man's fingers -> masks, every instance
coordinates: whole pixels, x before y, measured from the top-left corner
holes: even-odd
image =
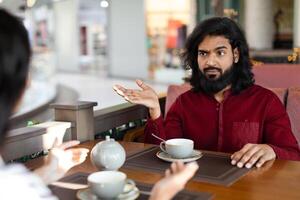
[[[114,85],[113,88],[117,93],[118,94],[121,96],[124,96],[124,92],[127,90],[125,88],[119,85]]]
[[[249,169],[250,168],[264,155],[264,151],[261,149],[260,149],[254,153],[251,158],[246,164],[245,167]]]
[[[256,167],[259,168],[267,161],[272,159],[270,159],[269,160],[267,155],[262,155],[264,156],[261,156],[259,160],[256,164]]]
[[[126,101],[130,103],[137,104],[136,99],[134,97],[130,97],[126,96],[124,98]]]
[[[139,96],[139,95],[141,91],[139,90],[127,89],[124,93],[125,96],[131,97],[135,97]]]
[[[256,152],[260,150],[260,147],[258,145],[254,145],[252,146],[244,153],[239,161],[238,161],[237,165],[240,169],[241,168],[247,164],[245,163],[249,163],[248,162]]]
[[[133,97],[138,97],[140,92],[139,90],[127,89],[126,89],[123,87],[119,85],[115,85],[114,87],[113,85],[113,89],[117,92],[118,95],[122,96],[125,100],[131,102],[129,103],[133,103],[132,100]]]
[[[144,90],[149,88],[149,86],[147,85],[142,81],[138,79],[137,78],[136,82],[139,87]]]
[[[232,164],[236,164],[237,162],[237,166],[241,168],[242,167],[246,164],[246,168],[251,168],[256,162],[256,167],[261,167],[265,162],[276,158],[276,155],[273,149],[269,145],[263,144],[247,144],[239,151],[235,153],[231,156],[232,160]],[[245,149],[249,149],[246,152]]]
[[[273,148],[268,145],[264,145],[264,152],[265,152],[263,156],[261,156],[259,160],[256,164],[256,167],[260,168],[266,161],[272,160],[276,158],[276,155],[273,149]]]
[[[139,97],[133,96],[125,96],[124,99],[130,103],[139,104],[143,104],[143,100]]]
[[[253,145],[254,144],[250,144],[251,143],[244,145],[244,146],[241,150],[234,153],[231,157],[232,161],[231,162],[232,165],[234,165],[238,163],[238,161],[240,161],[243,156]]]
[[[114,85],[113,88],[117,93],[118,94],[123,97],[130,96],[137,94],[139,91],[140,90],[127,89],[119,85]]]

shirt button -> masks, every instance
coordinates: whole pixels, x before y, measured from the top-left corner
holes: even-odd
[[[220,105],[220,103],[217,103],[216,105],[216,109],[218,112]]]

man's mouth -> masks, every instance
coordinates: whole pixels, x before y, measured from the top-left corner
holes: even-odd
[[[218,78],[221,74],[222,73],[221,69],[213,67],[209,67],[209,68],[204,69],[204,73],[207,78],[210,79],[214,79]]]
[[[217,77],[217,75],[215,74],[206,74],[207,78],[210,79],[216,79]]]

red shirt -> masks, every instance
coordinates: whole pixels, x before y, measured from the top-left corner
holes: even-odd
[[[291,126],[289,118],[284,107],[279,99],[273,92],[258,85],[254,85],[235,95],[231,94],[229,91],[225,93],[225,97],[222,103],[217,102],[214,97],[201,92],[195,93],[190,90],[179,96],[171,107],[164,121],[162,116],[155,120],[148,120],[145,130],[146,138],[146,142],[159,144],[159,141],[150,135],[153,133],[164,139],[179,138],[193,139],[196,149],[200,149],[232,153],[238,151],[247,143],[266,144],[270,145],[274,150],[278,159],[300,160],[300,151],[296,140],[291,130]]]

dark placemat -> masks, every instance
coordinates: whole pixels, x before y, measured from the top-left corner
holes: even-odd
[[[84,173],[75,173],[75,174],[65,177],[58,181],[57,181],[61,186],[59,186],[54,183],[55,185],[49,185],[49,187],[53,194],[59,198],[61,200],[73,200],[77,199],[76,194],[78,190],[75,186],[74,189],[72,189],[62,186],[66,183],[69,185],[68,183],[77,184],[82,184],[87,185],[87,176],[90,174]]]
[[[249,169],[243,168],[241,169],[235,166],[231,165],[230,161],[230,157],[227,155],[211,152],[203,152],[203,156],[197,161],[199,165],[199,169],[193,179],[194,180],[198,181],[211,183],[225,186],[229,186],[232,184],[249,171]],[[129,156],[126,160],[124,168],[141,169],[145,171],[154,172],[164,174],[164,172],[170,165],[170,163],[162,160],[157,157],[156,154],[159,150],[159,147],[152,147],[142,151]]]
[[[192,192],[185,190],[184,190],[179,193],[172,199],[177,200],[209,200],[213,198],[213,195],[209,193],[203,192]],[[57,186],[51,185],[49,187],[55,196],[56,195],[59,199],[64,200],[73,200],[77,199],[76,197],[77,189],[69,189]],[[87,184],[87,176],[90,174],[84,173],[77,173],[70,176],[64,178],[57,182],[64,183]],[[136,184],[141,193],[137,200],[146,200],[149,198],[149,194],[153,186],[153,185],[136,182]]]

